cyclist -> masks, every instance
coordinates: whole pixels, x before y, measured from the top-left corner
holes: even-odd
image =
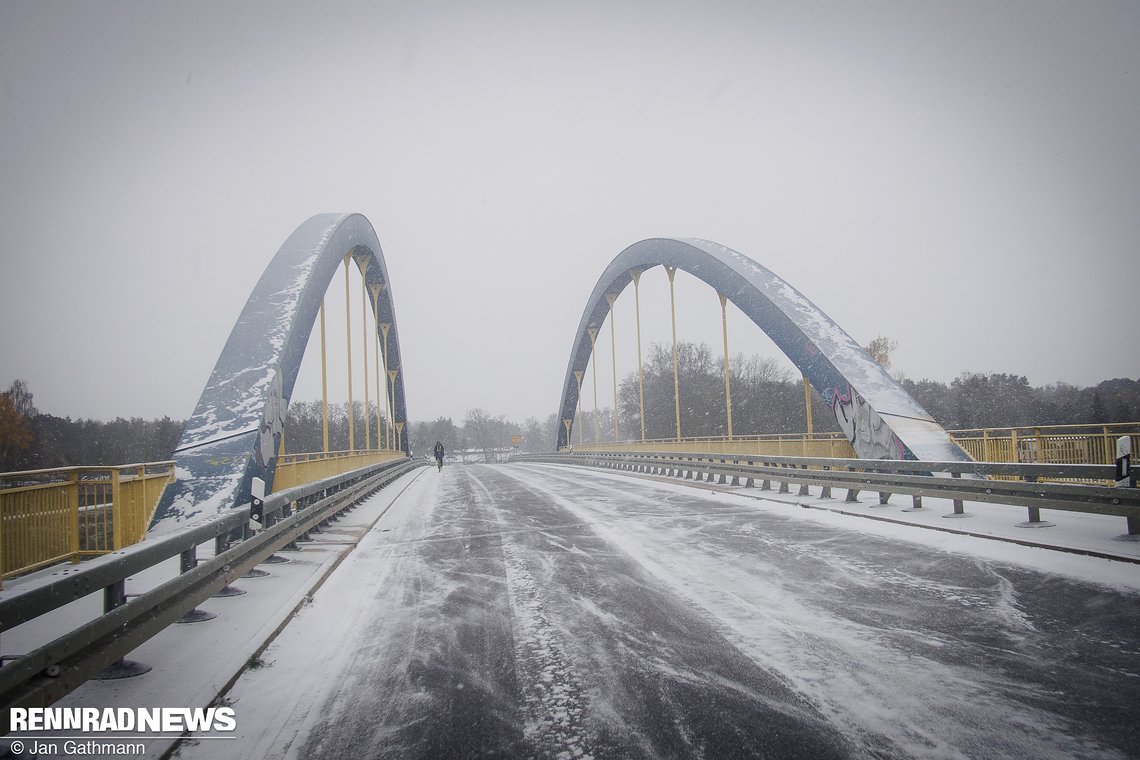
[[[436,441],[433,451],[437,464],[438,471],[442,471],[444,455],[444,447],[442,442]]]

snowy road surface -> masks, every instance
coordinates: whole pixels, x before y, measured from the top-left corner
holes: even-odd
[[[1120,758],[1140,756],[1136,706],[1140,704],[1140,597],[1136,593],[976,554],[950,553],[914,542],[824,524],[798,509],[682,486],[553,466],[454,466],[424,472],[228,695],[238,717],[238,739],[184,746],[181,758],[629,757]]]

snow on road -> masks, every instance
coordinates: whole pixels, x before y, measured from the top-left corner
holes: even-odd
[[[1131,707],[1140,703],[1140,582],[1135,566],[1014,546],[847,518],[673,484],[545,465],[459,466],[423,473],[229,694],[239,721],[239,740],[183,747],[181,757],[307,758],[508,756],[513,757],[1055,757],[1120,758],[1140,755]]]

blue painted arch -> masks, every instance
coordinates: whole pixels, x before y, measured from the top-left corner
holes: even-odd
[[[222,351],[174,453],[177,481],[167,490],[152,520],[152,531],[166,531],[189,521],[210,517],[249,501],[252,478],[261,477],[271,489],[287,407],[308,341],[330,282],[349,255],[363,274],[366,286],[382,286],[373,318],[379,324],[388,323],[387,368],[399,371],[390,387],[396,422],[407,420],[400,346],[391,284],[376,233],[366,218],[358,214],[319,214],[307,220],[292,233],[267,266],[248,299]],[[396,448],[408,452],[408,432],[405,426]]]
[[[657,266],[676,267],[702,280],[733,303],[761,329],[803,373],[830,407],[860,458],[936,461],[969,461],[969,456],[951,440],[945,430],[876,362],[848,334],[794,287],[749,257],[717,243],[699,239],[654,238],[635,243],[620,253],[602,274],[590,296],[578,326],[565,377],[559,419],[573,421],[579,393],[575,373],[586,370],[591,356],[590,327],[601,327],[611,308],[606,294],[617,296],[633,281],[633,273]],[[557,440],[558,449],[567,445],[571,434],[560,421]]]

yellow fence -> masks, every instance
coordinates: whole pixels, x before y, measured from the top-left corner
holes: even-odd
[[[1130,436],[1134,452],[1140,450],[1140,423],[1122,423],[1102,426],[1074,425],[962,430],[950,431],[952,438],[976,460],[991,462],[1081,464],[1111,464],[1115,462],[1116,439],[1122,436]]]
[[[0,577],[9,577],[64,560],[78,561],[81,557],[102,554],[120,549],[143,539],[161,495],[174,476],[174,462],[165,462],[107,467],[76,467],[0,474]]]
[[[992,462],[1075,464],[1112,464],[1115,460],[1116,438],[1130,435],[1134,451],[1140,451],[1140,422],[1095,426],[1080,425],[977,429],[948,431],[952,439],[977,461]],[[576,451],[642,451],[745,455],[800,456],[828,458],[858,458],[849,441],[840,432],[810,435],[802,434],[688,438],[589,444],[573,447]]]
[[[681,452],[692,453],[744,455],[797,456],[832,458],[857,458],[849,441],[840,433],[824,433],[811,436],[801,434],[719,437],[705,437],[683,438],[679,442],[676,438],[612,443],[587,444],[574,447],[576,451]]]
[[[296,486],[306,484],[361,468],[406,456],[403,451],[381,450],[377,451],[366,451],[289,454],[279,456],[274,477],[273,491],[280,491]]]

